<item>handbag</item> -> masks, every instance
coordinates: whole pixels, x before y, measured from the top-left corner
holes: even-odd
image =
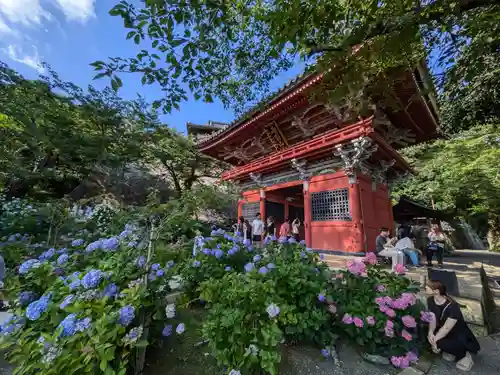
[[[428,249],[432,251],[436,251],[440,248],[438,243],[434,242],[430,242],[428,246]]]

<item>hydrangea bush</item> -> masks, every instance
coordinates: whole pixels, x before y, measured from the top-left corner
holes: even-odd
[[[81,239],[75,239],[65,248],[47,248],[36,258],[25,260],[19,267],[15,275],[7,280],[14,317],[1,327],[1,343],[6,352],[7,359],[17,365],[17,374],[103,373],[107,375],[117,374],[124,375],[129,369],[135,351],[148,345],[146,331],[157,330],[165,335],[170,334],[166,321],[175,318],[175,305],[167,305],[166,296],[172,289],[180,286],[172,277],[173,262],[168,264],[155,263],[154,252],[148,252],[151,259],[147,261],[146,250],[137,247],[138,231],[134,226],[128,226],[118,236],[99,239],[91,242]],[[175,326],[177,334],[184,332],[184,326],[180,324]]]
[[[242,371],[264,371],[270,374],[276,374],[280,359],[281,344],[299,341],[313,343],[323,348],[332,342],[331,318],[320,296],[322,292],[328,284],[330,273],[325,265],[319,263],[319,256],[294,241],[269,239],[264,249],[255,248],[237,236],[228,235],[219,230],[213,232],[211,237],[198,240],[197,252],[188,263],[188,277],[201,283],[199,289],[209,311],[208,316],[203,326],[203,333],[220,364],[238,374]]]
[[[366,257],[347,262],[347,270],[338,272],[331,282],[333,284],[330,307],[336,314],[338,321],[338,329],[341,334],[349,337],[356,343],[372,354],[379,354],[389,358],[394,366],[403,368],[418,360],[418,352],[422,345],[419,329],[424,306],[418,299],[416,293],[419,289],[419,285],[415,285],[407,278],[402,276],[404,269],[400,267],[396,273],[389,272],[378,265],[374,254],[370,254]]]

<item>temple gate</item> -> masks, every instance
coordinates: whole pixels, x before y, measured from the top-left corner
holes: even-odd
[[[276,93],[273,98],[239,120],[198,138],[198,146],[201,152],[231,164],[233,168],[224,172],[221,178],[237,183],[242,191],[238,205],[238,216],[243,216],[251,221],[259,211],[263,218],[274,216],[278,227],[286,217],[292,219],[299,217],[303,223],[301,235],[308,247],[321,251],[359,253],[373,251],[380,226],[394,227],[388,182],[412,171],[410,166],[396,151],[401,147],[437,137],[437,118],[434,100],[423,92],[426,85],[426,68],[422,65],[413,70],[405,72],[401,81],[391,88],[401,105],[398,110],[389,109],[382,103],[372,103],[373,113],[369,118],[360,119],[347,105],[333,105],[310,100],[310,92],[321,83],[323,75],[316,73],[301,76]]]

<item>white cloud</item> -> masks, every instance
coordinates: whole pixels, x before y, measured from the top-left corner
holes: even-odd
[[[40,0],[0,0],[0,11],[5,17],[9,21],[13,23],[19,23],[27,26],[32,25],[40,25],[45,20],[51,20],[52,18],[51,14],[42,8]]]
[[[95,0],[56,0],[57,3],[66,17],[70,21],[78,21],[84,23],[90,19],[95,17],[95,10],[94,8]]]
[[[9,25],[6,24],[2,18],[1,16],[0,18],[0,35],[16,35],[17,33],[16,31],[12,29]]]
[[[45,68],[42,66],[42,62],[38,53],[36,46],[32,45],[33,51],[33,55],[25,54],[22,49],[14,45],[8,45],[7,48],[0,49],[12,60],[25,65],[31,68],[36,70],[37,72],[41,74],[45,72]]]

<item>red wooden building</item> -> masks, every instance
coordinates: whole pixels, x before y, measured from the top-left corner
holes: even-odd
[[[240,185],[242,194],[238,206],[238,215],[252,221],[258,211],[263,217],[272,216],[281,224],[286,217],[303,219],[302,235],[307,245],[315,250],[359,253],[373,250],[380,226],[395,227],[387,182],[412,170],[396,150],[409,144],[425,141],[437,135],[437,118],[435,102],[426,94],[427,69],[423,65],[404,73],[391,89],[399,105],[397,110],[390,110],[382,103],[370,103],[374,114],[368,118],[361,119],[346,106],[329,104],[311,100],[311,92],[322,83],[323,75],[317,73],[302,75],[280,90],[267,102],[238,120],[204,137],[198,143],[201,152],[234,165],[221,176]]]

